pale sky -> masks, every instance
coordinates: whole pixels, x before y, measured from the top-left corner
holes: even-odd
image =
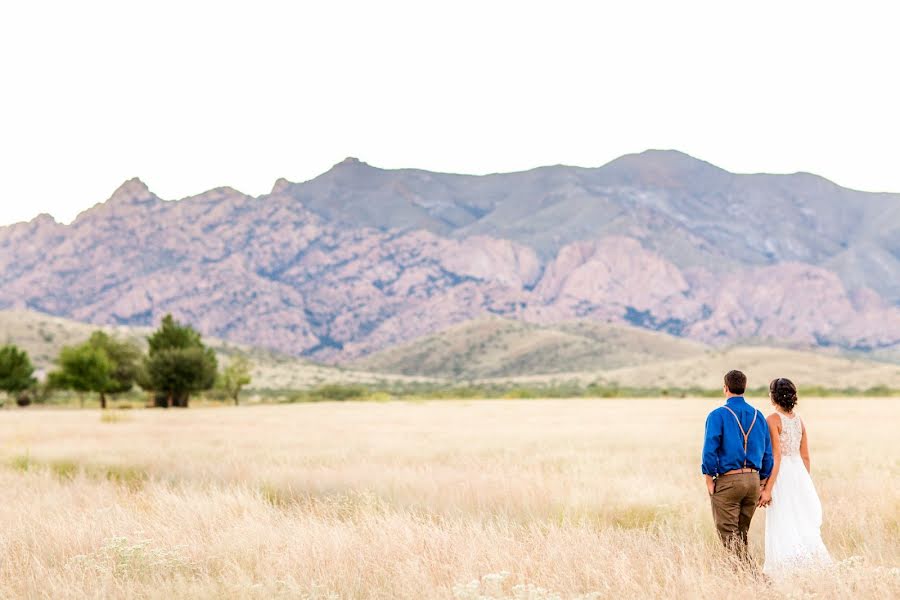
[[[0,225],[48,212],[64,222],[108,196],[124,180],[138,175],[163,199],[180,198],[226,184],[253,195],[267,193],[278,176],[303,182],[349,155],[384,168],[416,167],[440,171],[480,173],[520,170],[547,164],[598,166],[622,154],[653,148],[675,148],[736,172],[813,172],[855,189],[900,192],[900,96],[898,15],[891,2],[725,2],[468,1],[356,2],[178,1],[3,2],[0,26]]]

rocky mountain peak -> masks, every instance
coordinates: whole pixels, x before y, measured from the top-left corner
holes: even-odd
[[[368,166],[368,164],[355,157],[346,157],[345,159],[335,165],[335,167],[358,166]]]
[[[41,238],[53,237],[66,227],[59,223],[50,214],[42,213],[27,222],[20,222],[5,226],[0,226],[0,249],[4,246],[5,240],[9,241],[27,238],[35,240]]]
[[[270,193],[273,195],[282,193],[288,189],[291,185],[291,182],[286,179],[282,177],[276,180]]]
[[[55,226],[59,224],[52,215],[46,213],[42,213],[34,217],[29,223],[37,227],[50,226]]]
[[[625,155],[606,164],[602,169],[620,179],[623,183],[627,183],[666,188],[683,187],[694,184],[699,180],[707,180],[711,178],[726,178],[730,175],[725,171],[709,163],[676,150],[648,150],[640,153]]]
[[[107,202],[112,205],[125,204],[143,204],[155,201],[158,198],[151,192],[146,184],[140,178],[135,177],[126,181],[117,188]]]
[[[355,157],[347,157],[333,166],[324,176],[337,174],[343,176],[352,175],[350,176],[366,175],[380,170],[373,167],[367,163]]]
[[[97,204],[79,214],[74,222],[81,223],[86,220],[103,219],[110,217],[124,217],[130,215],[135,208],[141,208],[153,206],[162,201],[156,195],[151,192],[145,183],[135,176],[121,184],[105,202]]]

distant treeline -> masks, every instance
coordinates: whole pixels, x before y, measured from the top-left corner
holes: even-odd
[[[587,384],[565,383],[526,386],[508,383],[470,384],[451,386],[428,383],[377,384],[371,385],[354,384],[350,385],[336,384],[324,385],[301,391],[283,390],[273,390],[258,392],[274,401],[289,402],[345,401],[383,401],[397,399],[415,400],[438,399],[528,399],[551,398],[634,398],[671,397],[675,398],[698,397],[718,398],[722,396],[721,389],[698,388],[624,387],[592,383]],[[834,389],[819,387],[801,387],[798,392],[801,397],[831,397],[848,396],[889,397],[900,396],[900,389],[893,389],[886,386],[876,386],[865,389],[852,388]],[[768,388],[749,389],[746,395],[751,398],[768,397]]]
[[[134,342],[116,338],[99,329],[81,344],[63,347],[55,361],[55,369],[48,374],[45,381],[38,381],[30,358],[25,351],[12,344],[0,347],[0,390],[22,407],[35,403],[53,403],[54,397],[61,396],[66,399],[74,395],[82,408],[87,395],[96,397],[101,408],[107,408],[109,398],[119,398],[125,395],[133,395],[136,388],[141,388],[150,399],[149,405],[164,407],[187,407],[192,395],[215,390],[237,404],[241,389],[250,383],[250,364],[241,357],[234,357],[221,372],[215,350],[204,345],[200,334],[190,326],[179,323],[170,315],[166,315],[157,330],[147,338],[148,351],[144,353]],[[4,398],[0,395],[0,405],[4,405]]]
[[[81,344],[63,347],[56,360],[56,368],[40,383],[34,376],[34,369],[27,353],[13,345],[0,346],[0,391],[20,406],[32,404],[71,404],[73,400],[83,407],[87,398],[95,398],[102,409],[108,407],[107,399],[115,399],[119,408],[143,405],[163,407],[187,407],[191,396],[199,395],[206,401],[238,403],[240,391],[250,382],[251,365],[240,356],[232,357],[225,369],[220,370],[216,353],[204,344],[199,333],[191,327],[177,322],[169,314],[147,339],[148,351],[143,353],[134,343],[97,331]],[[454,385],[436,382],[381,382],[371,384],[324,384],[305,390],[255,390],[256,402],[377,401],[447,399],[524,399],[557,398],[722,397],[720,388],[628,387],[600,381],[589,383],[570,381],[539,383],[470,381]],[[881,385],[865,389],[849,388],[800,387],[800,397],[858,396],[883,397],[900,396],[900,390]],[[769,390],[761,387],[747,391],[750,398],[766,398]],[[5,399],[0,393],[0,406]]]

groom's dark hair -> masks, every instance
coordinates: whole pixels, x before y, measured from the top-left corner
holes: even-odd
[[[746,388],[747,378],[745,374],[737,370],[732,370],[725,374],[724,379],[725,385],[731,393],[739,395],[744,394]]]

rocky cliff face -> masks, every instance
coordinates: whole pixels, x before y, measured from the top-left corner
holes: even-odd
[[[60,225],[47,216],[0,229],[0,307],[28,308],[96,323],[154,324],[167,311],[218,337],[333,361],[348,360],[489,313],[541,323],[580,318],[627,323],[718,344],[757,337],[784,344],[882,348],[900,344],[900,196],[851,193],[814,176],[736,176],[676,152],[628,156],[599,169],[549,167],[524,173],[474,177],[406,170],[385,172],[350,158],[310,183],[278,181],[270,194],[255,199],[225,187],[177,202],[160,200],[139,179],[125,182],[108,201],[82,213],[71,225]]]

